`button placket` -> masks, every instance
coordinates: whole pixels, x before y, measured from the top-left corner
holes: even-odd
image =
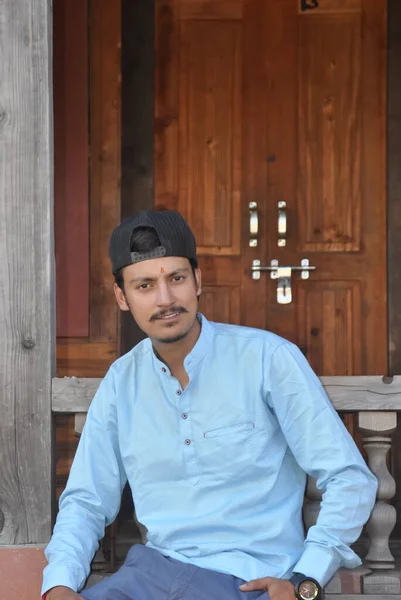
[[[182,444],[183,458],[188,477],[195,486],[199,478],[199,470],[197,460],[193,435],[190,416],[189,395],[186,393],[181,396],[179,406],[177,406],[180,437],[181,443]]]

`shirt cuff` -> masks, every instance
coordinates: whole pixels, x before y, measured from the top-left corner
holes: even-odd
[[[45,568],[41,592],[42,596],[42,600],[53,587],[62,586],[72,589],[71,590],[76,592],[84,586],[86,579],[83,575],[82,571],[77,572],[77,569],[70,564],[66,563],[62,565],[60,563],[49,565]]]
[[[339,560],[330,549],[319,545],[306,544],[305,549],[299,560],[293,568],[293,572],[300,573],[313,578],[323,587],[329,582],[341,565]],[[358,558],[353,566],[357,566],[362,563]]]

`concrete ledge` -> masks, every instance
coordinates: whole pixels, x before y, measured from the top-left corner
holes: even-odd
[[[1,600],[39,600],[42,582],[42,572],[47,563],[44,554],[44,546],[5,546],[0,548],[0,576]]]

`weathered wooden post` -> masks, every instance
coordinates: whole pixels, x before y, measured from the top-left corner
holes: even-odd
[[[51,0],[2,0],[0,6],[0,309],[0,546],[37,546],[48,541],[51,531],[52,516],[51,495],[51,383],[53,359],[53,197],[51,27]],[[1,548],[1,563],[5,561],[14,548]],[[27,553],[21,550],[19,557]]]

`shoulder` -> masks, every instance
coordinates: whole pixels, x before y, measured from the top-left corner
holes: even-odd
[[[99,387],[94,397],[90,407],[93,411],[94,407],[104,405],[110,408],[117,402],[117,398],[122,387],[135,373],[140,366],[149,359],[151,348],[151,344],[149,340],[145,339],[125,354],[112,363],[104,377],[101,379]]]
[[[285,339],[269,331],[250,327],[211,322],[210,324],[213,329],[214,336],[217,340],[221,339],[230,343],[249,344],[249,343],[262,346],[271,351],[272,353],[281,346],[286,345],[293,345]]]
[[[128,352],[113,362],[109,370],[110,376],[117,377],[124,376],[127,372],[138,367],[149,358],[151,351],[151,345],[150,341],[147,337],[139,343]]]

